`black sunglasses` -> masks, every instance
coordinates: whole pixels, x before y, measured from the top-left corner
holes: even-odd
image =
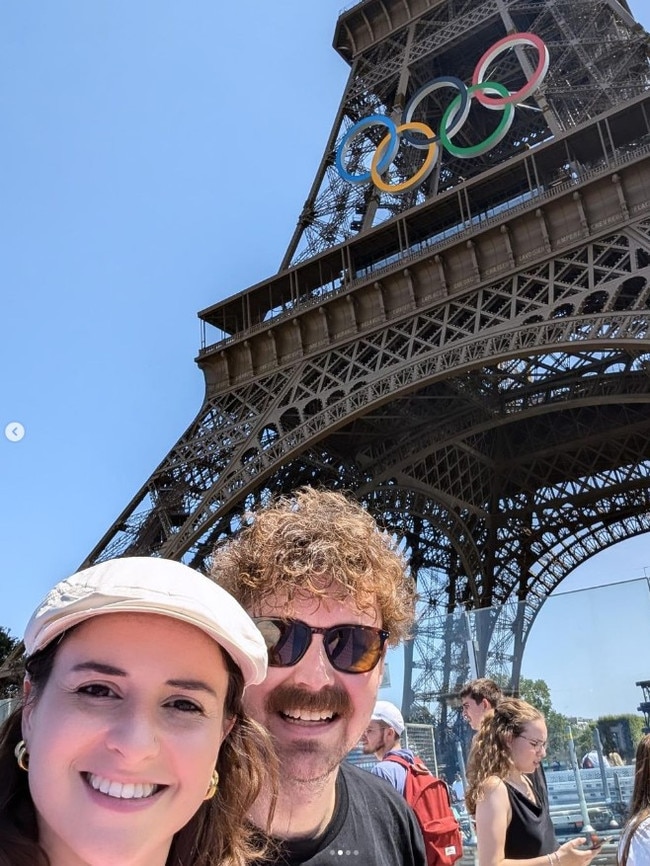
[[[311,626],[301,621],[269,618],[255,618],[255,622],[262,634],[267,645],[269,665],[273,667],[293,666],[304,656],[311,643],[313,634],[321,634],[327,658],[336,670],[346,673],[364,673],[373,669],[381,659],[385,642],[390,635],[387,631],[373,627],[351,624],[345,624],[324,628]]]

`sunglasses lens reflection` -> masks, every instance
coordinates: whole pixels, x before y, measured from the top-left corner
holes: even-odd
[[[293,666],[303,657],[311,642],[313,632],[322,633],[324,638],[324,646],[327,657],[334,668],[342,672],[351,673],[360,673],[372,670],[380,660],[387,633],[371,627],[351,625],[337,626],[327,629],[314,629],[299,621],[258,618],[256,623],[262,634],[267,645],[269,657],[269,666]]]

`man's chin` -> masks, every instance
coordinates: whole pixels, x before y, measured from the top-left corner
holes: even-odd
[[[346,756],[347,752],[340,749],[335,751],[330,748],[321,747],[319,743],[312,740],[308,740],[285,744],[275,743],[281,767],[281,784],[319,784],[329,779],[339,766]]]

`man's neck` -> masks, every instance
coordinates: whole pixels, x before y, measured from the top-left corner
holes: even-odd
[[[269,834],[279,839],[316,838],[326,830],[334,814],[336,803],[336,783],[339,767],[323,779],[310,782],[302,782],[294,780],[281,780]],[[251,820],[259,827],[265,827],[270,801],[261,794],[251,812]]]
[[[375,752],[375,756],[378,761],[382,761],[386,755],[390,752],[401,749],[401,744],[399,740],[393,744],[388,746],[382,746]]]

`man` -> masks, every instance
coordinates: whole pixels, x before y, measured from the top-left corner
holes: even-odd
[[[361,739],[363,754],[372,754],[376,757],[378,762],[369,771],[389,782],[403,796],[407,772],[406,768],[394,761],[386,760],[389,755],[397,755],[410,763],[414,762],[414,755],[412,751],[402,747],[400,739],[405,727],[404,721],[400,710],[390,702],[382,700],[376,703],[370,722]]]
[[[459,810],[463,811],[465,810],[464,797],[464,783],[460,773],[456,772],[454,780],[451,786],[452,798],[452,802],[457,806]]]
[[[427,862],[431,866],[453,866],[462,855],[462,839],[457,817],[452,811],[449,785],[442,775],[438,778],[434,777],[421,759],[415,757],[410,749],[402,748],[400,739],[405,727],[401,712],[394,704],[383,700],[377,702],[370,722],[361,740],[363,754],[374,754],[379,761],[370,771],[384,779],[404,797],[414,811],[422,830],[426,850]]]
[[[471,681],[460,691],[461,704],[463,717],[474,731],[478,731],[486,713],[493,710],[498,702],[503,696],[502,690],[493,680],[486,678],[479,678]]]
[[[581,763],[581,768],[588,769],[595,768],[600,766],[599,762],[600,760],[598,752],[595,748],[586,753],[583,757]],[[610,763],[606,755],[602,754],[603,763],[605,767],[609,767]]]
[[[279,792],[269,831],[278,849],[264,864],[326,866],[342,851],[372,866],[425,866],[423,839],[414,815],[400,796],[381,781],[343,760],[368,725],[382,678],[386,649],[407,637],[414,618],[415,589],[404,560],[391,536],[380,531],[372,517],[358,504],[339,493],[303,488],[290,498],[281,498],[260,509],[234,538],[215,550],[212,569],[213,578],[231,592],[256,620],[269,648],[269,671],[264,683],[246,689],[244,700],[247,711],[273,735],[280,762]],[[265,829],[273,791],[263,790],[250,817],[257,826]]]

